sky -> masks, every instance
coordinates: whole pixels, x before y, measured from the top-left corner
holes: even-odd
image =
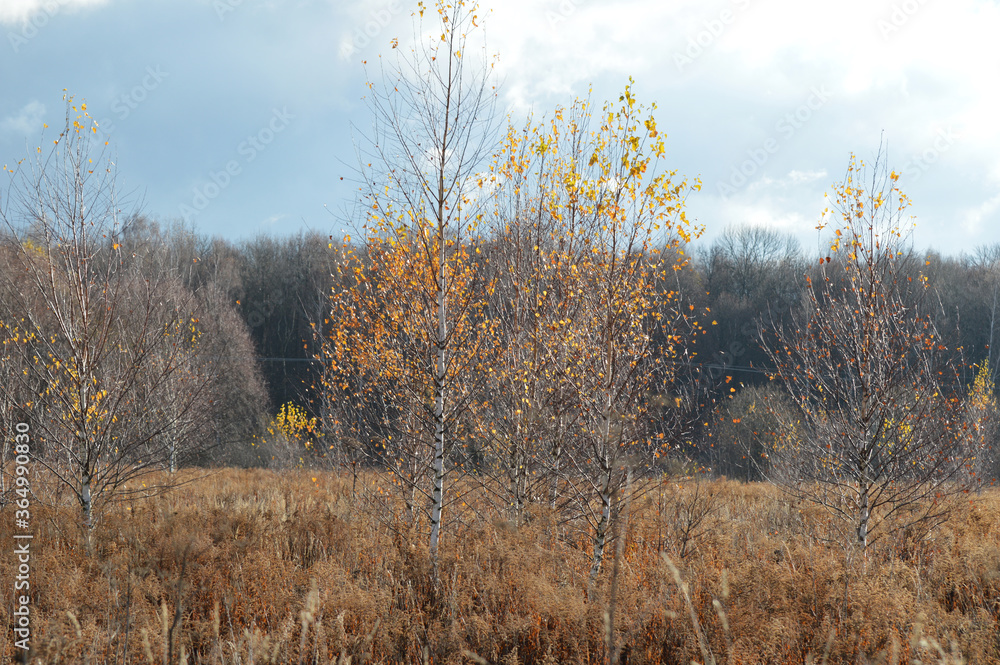
[[[793,234],[810,254],[826,246],[816,227],[834,184],[842,180],[851,154],[870,160],[885,140],[889,166],[901,174],[899,185],[912,201],[914,246],[954,255],[1000,241],[1000,21],[997,0],[845,0],[819,3],[796,0],[498,0],[480,4],[486,46],[498,55],[501,111],[516,119],[544,116],[591,91],[593,101],[616,100],[631,76],[640,102],[656,102],[658,128],[667,134],[665,165],[703,185],[687,198],[687,215],[706,230],[698,244],[709,243],[729,225],[758,224]],[[0,163],[13,163],[44,142],[65,116],[64,89],[86,103],[110,143],[121,187],[138,201],[147,216],[165,223],[182,219],[202,233],[236,240],[309,230],[338,235],[351,221],[357,131],[371,125],[364,84],[380,54],[390,54],[392,39],[411,40],[416,2],[391,0],[0,0]]]

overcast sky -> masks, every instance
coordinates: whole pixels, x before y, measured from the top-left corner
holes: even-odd
[[[913,201],[916,246],[954,255],[1000,239],[1000,6],[988,0],[843,0],[823,3],[798,0],[495,0],[483,22],[490,48],[500,53],[501,104],[516,117],[545,114],[592,89],[595,102],[616,98],[632,75],[640,102],[658,102],[658,127],[667,133],[668,165],[684,176],[702,178],[704,188],[687,199],[689,216],[705,226],[708,241],[729,224],[757,223],[794,233],[809,252],[820,244],[815,228],[825,204],[823,196],[843,176],[851,151],[866,159],[876,153],[884,130],[891,167],[902,173],[900,185]],[[415,2],[399,0],[0,0],[0,162],[13,163],[42,140],[42,122],[57,128],[64,114],[63,88],[83,100],[110,136],[122,182],[141,196],[146,214],[163,221],[187,217],[201,232],[236,239],[308,229],[337,234],[354,193],[339,177],[351,176],[355,161],[350,124],[367,125],[363,62],[390,51],[390,40],[410,36]],[[240,167],[222,188],[211,188],[212,178],[233,161]]]

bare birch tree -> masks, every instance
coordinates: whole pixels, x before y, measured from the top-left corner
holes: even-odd
[[[897,187],[898,175],[888,169],[881,150],[870,167],[852,157],[844,181],[835,189],[833,210],[840,219],[830,254],[809,284],[807,312],[798,326],[777,326],[775,334],[761,333],[780,377],[799,409],[805,432],[795,435],[794,423],[785,423],[787,435],[772,455],[769,476],[795,495],[823,505],[844,526],[843,539],[864,549],[894,529],[918,522],[933,523],[945,514],[940,497],[965,488],[963,469],[971,467],[978,452],[967,448],[961,422],[961,388],[956,370],[961,358],[947,349],[934,325],[926,299],[927,279],[908,265],[914,255],[903,250],[909,223],[904,216],[909,200]]]
[[[201,391],[197,385],[187,385],[185,393],[175,393],[172,379],[190,352],[190,345],[177,343],[191,322],[190,309],[162,307],[164,282],[148,274],[122,249],[123,235],[135,218],[117,191],[114,166],[103,150],[94,150],[91,138],[97,129],[84,104],[77,105],[68,97],[66,123],[50,151],[27,159],[10,172],[12,181],[0,205],[0,220],[5,228],[5,250],[13,269],[0,276],[4,308],[0,315],[7,340],[3,351],[24,370],[15,380],[0,387],[5,399],[30,412],[42,455],[35,460],[68,488],[78,500],[87,547],[95,521],[95,508],[124,490],[128,483],[169,462],[168,434],[200,405]],[[157,409],[165,402],[172,404],[169,415]]]

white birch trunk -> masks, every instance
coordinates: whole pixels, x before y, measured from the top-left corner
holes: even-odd
[[[92,505],[91,476],[89,472],[85,472],[82,479],[80,496],[84,530],[84,534],[86,550],[88,556],[91,554],[92,542],[91,538],[93,525],[92,518]]]
[[[595,535],[594,542],[594,555],[590,577],[592,586],[601,568],[611,516],[611,503],[613,491],[614,457],[610,449],[611,443],[611,426],[612,400],[610,393],[605,397],[605,408],[602,418],[602,469],[605,473],[604,484],[601,490],[602,511]]]
[[[436,582],[441,521],[442,517],[444,480],[445,431],[444,412],[446,357],[445,348],[447,336],[446,317],[446,283],[444,246],[445,240],[443,227],[439,227],[439,281],[437,298],[438,318],[436,365],[434,376],[435,388],[434,425],[435,426],[434,441],[433,484],[431,518],[431,530],[429,551]]]
[[[590,576],[590,586],[592,587],[601,569],[607,538],[611,516],[612,492],[612,481],[613,471],[609,467],[601,492],[602,512],[596,531],[594,539],[594,552]]]
[[[870,504],[872,468],[877,447],[876,438],[879,434],[877,429],[868,436],[867,449],[862,459],[858,489],[859,493],[858,500],[858,522],[857,533],[858,543],[863,551],[867,550],[869,531],[870,512],[871,508]]]
[[[867,549],[869,529],[870,509],[869,502],[870,488],[866,479],[859,485],[859,509],[857,535],[859,544],[863,551]]]

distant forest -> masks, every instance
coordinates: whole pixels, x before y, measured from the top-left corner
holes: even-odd
[[[321,374],[313,325],[329,316],[340,240],[312,232],[283,237],[263,236],[240,242],[210,237],[179,224],[163,225],[140,217],[126,233],[130,251],[149,255],[148,269],[169,273],[204,304],[202,316],[212,321],[204,334],[219,335],[220,363],[232,365],[223,373],[231,382],[219,385],[221,408],[214,411],[211,439],[221,443],[197,463],[276,467],[288,463],[287,457],[269,455],[249,444],[256,438],[265,438],[268,424],[282,406],[291,403],[312,416],[320,416],[316,390]],[[754,420],[745,412],[763,394],[782,390],[778,381],[770,382],[772,368],[760,338],[776,325],[792,323],[801,309],[809,275],[815,275],[823,257],[803,249],[791,235],[759,226],[729,226],[710,244],[702,241],[676,276],[682,300],[694,309],[703,329],[692,337],[690,381],[698,382],[698,413],[685,441],[692,458],[720,474],[747,479],[758,477],[753,470],[731,459],[741,457],[733,442],[753,434]],[[905,261],[914,276],[927,276],[936,327],[950,349],[961,350],[964,383],[971,384],[978,367],[988,360],[995,386],[997,359],[993,349],[1000,287],[1000,245],[991,245],[955,257],[913,249]]]

